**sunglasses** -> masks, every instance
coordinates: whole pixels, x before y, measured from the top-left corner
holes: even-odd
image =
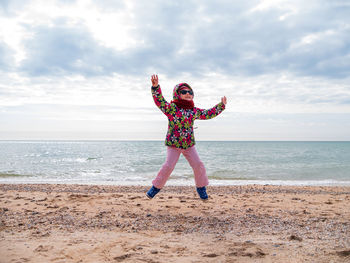
[[[187,94],[188,93],[191,95],[193,95],[193,92],[190,90],[182,90],[179,92],[183,95]]]

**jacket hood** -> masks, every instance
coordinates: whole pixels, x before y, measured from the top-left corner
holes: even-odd
[[[180,95],[179,95],[178,91],[180,87],[184,86],[188,88],[193,92],[193,90],[190,86],[189,84],[185,83],[180,83],[176,85],[173,90],[173,100],[178,100],[180,99]]]

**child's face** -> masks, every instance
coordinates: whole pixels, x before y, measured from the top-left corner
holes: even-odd
[[[191,91],[190,89],[186,88],[182,89],[179,93],[180,95],[180,99],[185,100],[191,101],[193,99],[193,95],[192,95],[187,92],[186,94],[183,94],[180,92],[185,91]]]

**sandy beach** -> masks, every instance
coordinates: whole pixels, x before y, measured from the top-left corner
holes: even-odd
[[[148,200],[145,195],[148,187],[136,186],[113,186],[26,184],[0,184],[0,262],[191,262],[350,262],[350,187],[315,187],[269,186],[256,185],[246,186],[208,186],[209,201],[200,201],[193,187],[166,186],[153,200]]]

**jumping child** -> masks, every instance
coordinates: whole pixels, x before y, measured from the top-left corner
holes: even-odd
[[[195,107],[193,100],[194,94],[192,88],[186,83],[181,83],[176,85],[173,90],[173,100],[169,104],[164,98],[160,87],[158,83],[158,75],[151,75],[152,86],[151,90],[154,101],[157,106],[168,118],[168,129],[165,142],[167,149],[167,155],[166,160],[158,173],[157,177],[152,182],[152,187],[147,193],[147,197],[151,199],[162,189],[176,165],[181,153],[183,154],[194,171],[195,183],[199,197],[203,200],[207,200],[208,196],[206,192],[206,186],[209,184],[204,165],[200,159],[195,147],[195,140],[193,132],[194,119],[200,119],[202,120],[211,119],[219,115],[225,108],[227,101],[225,96],[221,98],[221,102],[211,109],[205,110]]]

